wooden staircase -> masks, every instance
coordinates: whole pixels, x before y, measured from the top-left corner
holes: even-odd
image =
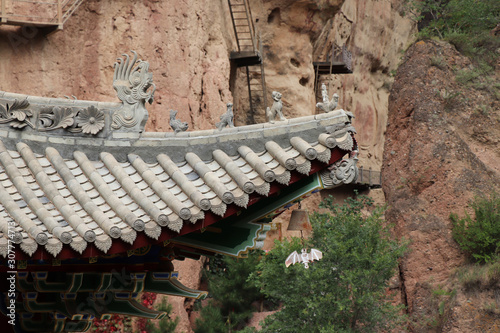
[[[332,45],[331,51],[326,57],[326,61],[317,61],[313,62],[313,65],[315,73],[315,79],[314,86],[316,98],[317,101],[321,101],[321,91],[319,88],[321,75],[327,75],[329,81],[332,74],[352,74],[352,54],[346,49],[345,45],[341,47],[335,46],[337,45]]]
[[[0,0],[0,24],[18,25],[23,26],[27,25],[42,28],[46,28],[50,31],[63,29],[64,24],[78,8],[84,0],[45,0],[41,1],[27,0]]]
[[[249,105],[247,110],[247,123],[255,123],[255,116],[259,111],[264,112],[267,107],[265,76],[261,37],[256,33],[249,5],[247,0],[228,0],[229,7],[235,35],[237,44],[238,50],[230,53],[230,60],[238,67],[245,67],[247,80],[249,99]]]

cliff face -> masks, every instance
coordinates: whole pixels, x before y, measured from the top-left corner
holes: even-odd
[[[415,27],[411,21],[401,15],[401,0],[389,1],[366,0],[325,1],[255,0],[250,3],[257,30],[261,32],[264,48],[264,58],[268,99],[273,89],[282,92],[285,112],[292,117],[322,112],[315,109],[316,97],[314,91],[315,75],[313,65],[313,61],[326,61],[327,55],[331,53],[333,44],[340,46],[345,45],[352,54],[353,74],[344,75],[320,76],[319,81],[326,84],[330,97],[336,92],[340,95],[338,107],[353,112],[356,117],[354,124],[358,131],[357,137],[360,144],[360,164],[366,168],[370,167],[379,170],[382,163],[382,154],[390,86],[404,49],[408,44]],[[241,105],[247,105],[246,77],[241,74],[236,86],[240,87],[235,95]],[[240,110],[235,110],[238,123],[246,123],[246,115]],[[263,109],[257,119],[264,122]],[[317,95],[322,96],[318,90]]]
[[[169,131],[168,121],[169,109],[179,110],[178,118],[190,122],[190,128],[200,129],[213,128],[219,114],[225,113],[225,104],[233,98],[229,89],[229,60],[227,55],[233,43],[228,32],[230,23],[223,14],[225,1],[215,1],[209,6],[187,1],[102,1],[90,0],[84,2],[64,26],[64,30],[47,36],[35,28],[18,28],[2,27],[0,34],[0,90],[52,97],[75,95],[79,99],[104,101],[117,100],[112,86],[113,64],[121,54],[136,50],[141,58],[150,62],[157,88],[155,103],[149,107],[150,119],[147,126],[148,130]]]
[[[468,292],[464,286],[457,282],[455,269],[465,263],[465,258],[452,238],[449,214],[453,212],[463,216],[465,210],[471,213],[469,204],[474,195],[488,194],[500,185],[500,155],[499,100],[486,89],[479,90],[470,85],[463,85],[455,78],[458,71],[474,70],[470,60],[461,55],[449,44],[430,41],[419,41],[406,52],[404,62],[399,68],[389,101],[389,109],[383,168],[383,188],[390,208],[386,215],[388,222],[395,224],[396,235],[409,240],[411,250],[401,263],[401,281],[404,294],[403,301],[407,303],[413,330],[420,332],[431,330],[432,326],[425,321],[437,320],[433,328],[449,332],[492,332],[497,331],[500,319],[487,313],[484,304],[495,304],[494,289],[498,290],[499,286]],[[437,314],[438,304],[432,301],[437,289],[454,296],[445,301],[441,314]]]
[[[331,82],[330,92],[339,92],[340,98],[340,107],[353,112],[356,117],[354,125],[358,131],[357,139],[360,144],[360,165],[366,168],[371,167],[376,170],[380,170],[384,145],[384,137],[386,129],[389,92],[393,81],[393,77],[404,51],[412,37],[415,28],[411,21],[401,15],[402,1],[376,1],[348,0],[343,5],[339,14],[335,16],[332,23],[333,27],[329,37],[338,45],[346,44],[348,49],[352,51],[354,73],[350,75],[336,75]],[[320,52],[321,38],[315,51],[319,57],[323,56]]]

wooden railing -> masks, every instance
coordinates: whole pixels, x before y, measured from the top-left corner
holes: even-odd
[[[64,24],[81,4],[84,0],[44,0],[40,1],[30,0],[0,0],[0,24],[21,25],[29,25],[43,27],[51,26],[62,30]]]

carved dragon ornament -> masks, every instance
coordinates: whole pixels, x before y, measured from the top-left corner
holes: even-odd
[[[138,59],[136,52],[132,51],[133,55],[132,59],[124,53],[125,59],[121,58],[114,64],[114,74],[113,87],[122,103],[117,107],[106,109],[99,107],[97,102],[93,105],[82,105],[75,97],[74,105],[56,100],[49,103],[40,101],[35,98],[27,96],[20,99],[7,100],[4,104],[0,104],[0,125],[5,124],[20,130],[28,128],[34,131],[43,132],[62,130],[71,133],[80,133],[90,135],[108,135],[113,130],[126,130],[132,132],[142,132],[149,115],[144,104],[153,102],[156,87],[152,79],[152,74],[149,70],[149,63]]]
[[[131,128],[135,131],[142,131],[148,118],[148,112],[145,106],[146,102],[151,104],[154,99],[154,94],[156,87],[153,81],[151,72],[149,72],[149,63],[141,60],[137,60],[137,53],[132,50],[133,56],[132,61],[127,54],[123,54],[125,60],[120,57],[114,65],[114,75],[113,86],[117,93],[118,97],[123,103],[123,106],[112,114],[112,129]],[[137,65],[134,69],[134,67],[137,61]],[[148,91],[151,86],[152,90]]]

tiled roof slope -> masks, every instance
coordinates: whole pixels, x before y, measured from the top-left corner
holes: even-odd
[[[165,228],[178,233],[187,224],[203,220],[207,211],[222,217],[230,204],[246,209],[251,194],[268,196],[272,182],[288,185],[293,171],[306,176],[311,172],[311,161],[318,161],[326,166],[330,163],[332,149],[352,150],[353,146],[349,113],[338,111],[268,124],[261,124],[216,130],[170,133],[144,133],[133,141],[122,132],[119,138],[102,139],[91,137],[63,138],[48,134],[13,130],[0,130],[0,253],[6,257],[9,231],[15,230],[14,241],[26,254],[31,255],[41,246],[56,258],[65,245],[82,254],[90,242],[104,254],[108,251],[116,238],[133,245],[138,233],[144,233],[152,240],[157,240]],[[95,144],[96,139],[103,141],[99,146]]]

